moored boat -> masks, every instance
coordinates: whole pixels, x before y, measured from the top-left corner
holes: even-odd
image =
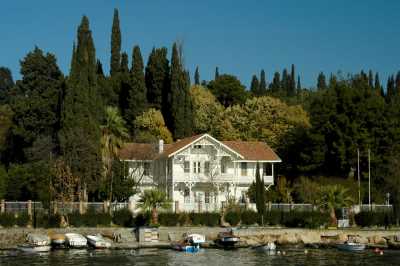
[[[65,243],[71,248],[82,248],[87,246],[87,239],[83,236],[81,234],[73,233],[66,233],[65,236],[66,241]]]
[[[26,238],[26,243],[18,246],[18,249],[24,252],[46,252],[50,251],[51,248],[50,243],[50,239],[47,235],[39,234],[28,234]]]
[[[219,233],[217,239],[215,240],[215,244],[220,247],[225,248],[236,248],[240,240],[240,237],[235,235],[234,234],[232,229],[230,229],[230,230],[222,232]]]
[[[172,244],[172,248],[175,250],[179,251],[192,252],[196,252],[200,251],[200,244],[205,243],[205,237],[204,235],[196,234],[189,234],[184,236],[184,239],[178,242]]]
[[[366,249],[366,245],[365,244],[350,242],[346,242],[342,244],[338,244],[337,247],[339,250],[348,251],[362,251]]]
[[[255,249],[254,250],[261,252],[275,252],[276,250],[276,244],[273,242],[268,242],[267,244],[255,246],[251,248]]]
[[[65,245],[66,241],[65,235],[63,234],[55,234],[50,236],[51,242],[51,244],[55,247],[61,247]]]
[[[87,240],[89,245],[97,249],[104,249],[109,248],[111,247],[111,243],[107,241],[100,235],[87,235]]]

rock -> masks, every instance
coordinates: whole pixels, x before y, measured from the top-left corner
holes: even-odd
[[[291,234],[285,233],[281,235],[280,236],[277,240],[277,243],[280,245],[293,245],[298,244],[298,240],[295,234]]]

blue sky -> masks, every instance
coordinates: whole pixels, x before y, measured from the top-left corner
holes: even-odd
[[[45,50],[56,54],[60,66],[64,73],[68,73],[72,47],[78,25],[83,14],[89,17],[96,47],[97,56],[102,62],[107,72],[109,68],[110,46],[110,37],[113,9],[119,8],[122,34],[122,49],[131,54],[133,45],[140,44],[145,62],[152,47],[166,46],[170,49],[175,39],[184,42],[185,65],[193,75],[196,64],[200,69],[201,79],[212,79],[217,65],[221,73],[230,73],[238,76],[244,84],[248,85],[253,74],[265,69],[267,76],[267,82],[271,80],[274,72],[294,64],[301,76],[303,85],[314,86],[317,75],[321,71],[328,73],[340,71],[345,73],[371,69],[379,72],[384,84],[388,75],[400,70],[400,1],[395,0],[375,1],[369,0],[337,1],[303,0],[270,1],[254,0],[239,1],[229,0],[205,0],[199,1],[177,0],[150,0],[146,1],[128,0],[122,1],[100,0],[73,0],[65,1],[43,0],[38,1],[27,0],[3,1],[0,19],[0,66],[5,66],[11,69],[15,78],[19,78],[19,61],[36,45]]]

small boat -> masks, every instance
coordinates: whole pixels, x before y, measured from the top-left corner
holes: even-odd
[[[346,240],[346,242],[342,244],[338,244],[337,247],[339,250],[346,251],[362,251],[366,249],[366,245],[364,244],[357,243],[351,242],[347,242]]]
[[[26,243],[18,246],[18,249],[24,252],[46,252],[50,251],[51,248],[50,243],[50,239],[47,235],[39,234],[28,234],[26,238]]]
[[[55,247],[63,247],[65,245],[66,241],[65,235],[63,234],[55,234],[50,236],[51,242],[51,244]]]
[[[233,230],[231,229],[228,231],[220,232],[218,235],[217,239],[215,240],[215,244],[220,247],[225,248],[235,248],[239,242],[240,241],[240,237],[233,234]]]
[[[87,235],[87,240],[89,245],[97,249],[104,249],[109,248],[111,247],[111,243],[105,240],[102,236],[98,234],[99,235]]]
[[[342,244],[338,244],[337,247],[339,250],[348,251],[362,251],[366,249],[366,245],[357,242],[358,235],[348,235],[348,240],[346,241]]]
[[[204,235],[196,234],[187,234],[189,235],[185,235],[183,240],[179,242],[175,243],[172,244],[172,248],[175,250],[179,251],[192,252],[196,252],[200,251],[200,244],[205,243],[205,237]]]
[[[276,250],[276,244],[273,242],[268,242],[267,244],[255,246],[251,248],[255,249],[254,250],[261,252],[275,252]]]
[[[83,236],[81,234],[73,233],[67,233],[65,234],[66,244],[71,248],[82,248],[87,246],[87,239]]]

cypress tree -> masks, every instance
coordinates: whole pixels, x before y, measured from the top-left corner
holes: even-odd
[[[193,132],[193,105],[192,98],[190,94],[190,75],[188,71],[184,71],[183,76],[184,74],[185,85],[184,83],[185,99],[185,133],[184,131],[185,137],[190,136],[192,136]]]
[[[199,69],[197,65],[195,72],[194,78],[195,82],[195,85],[200,85],[200,78]]]
[[[274,75],[272,83],[270,85],[271,92],[274,94],[278,93],[280,89],[281,85],[280,77],[280,73],[279,72],[275,72]]]
[[[395,83],[394,78],[393,76],[389,76],[387,83],[386,95],[386,99],[388,102],[392,100],[395,94]]]
[[[187,127],[190,127],[192,122],[187,120],[187,119],[191,120],[191,109],[192,107],[189,94],[189,82],[188,73],[183,70],[183,68],[177,45],[178,44],[174,43],[172,51],[171,67],[170,80],[170,84],[168,94],[168,107],[170,116],[167,119],[167,124],[171,132],[173,132],[174,137],[178,139],[184,137],[192,130]],[[185,112],[190,112],[190,114],[185,114]]]
[[[217,66],[215,70],[215,75],[214,80],[218,79],[219,75],[219,69]]]
[[[131,83],[130,78],[128,57],[127,53],[123,52],[121,55],[121,61],[120,68],[119,66],[120,71],[118,75],[119,87],[120,87],[119,98],[119,108],[122,116],[125,117],[125,112],[128,108],[128,101],[129,95],[131,88]]]
[[[259,91],[260,85],[258,79],[256,75],[253,75],[252,78],[250,89],[251,94],[254,96],[260,96],[260,89]]]
[[[288,94],[290,90],[290,77],[286,68],[285,68],[282,73],[282,75],[281,88],[284,95],[288,96]]]
[[[267,93],[267,88],[265,72],[262,68],[260,75],[260,82],[259,87],[260,95],[266,95]]]
[[[293,96],[295,95],[296,89],[296,84],[295,71],[295,67],[293,63],[291,66],[291,73],[289,79],[288,92],[288,96],[292,97]]]
[[[326,79],[326,78],[323,72],[320,72],[317,79],[317,89],[320,90],[325,90],[327,88]]]
[[[129,67],[128,56],[126,52],[123,52],[121,55],[121,60],[119,69],[121,70],[119,71],[125,74],[129,72]]]
[[[128,94],[128,99],[127,108],[124,113],[124,117],[128,127],[133,135],[134,123],[135,118],[140,115],[146,110],[147,106],[147,91],[145,83],[144,72],[144,68],[143,61],[141,53],[139,46],[135,46],[133,49],[132,58],[132,67],[130,72],[131,88]]]
[[[300,93],[302,88],[301,85],[300,77],[298,74],[297,83],[297,93]]]
[[[119,18],[118,10],[114,9],[113,23],[112,25],[111,46],[111,50],[110,71],[110,75],[113,76],[117,73],[119,72],[121,56],[121,36]]]
[[[89,25],[88,17],[84,16],[78,29],[77,44],[72,64],[67,88],[64,93],[61,121],[61,130],[59,137],[62,154],[67,165],[71,168],[73,175],[79,178],[80,199],[87,200],[87,192],[95,190],[98,186],[98,177],[101,175],[102,167],[100,137],[100,132],[99,115],[101,107],[99,103],[97,88],[96,62],[95,49]]]
[[[164,110],[168,109],[166,105],[167,103],[167,89],[169,85],[169,62],[167,58],[167,48],[163,47],[161,48],[153,48],[149,56],[147,65],[145,71],[145,80],[147,91],[147,99],[149,106],[163,111],[164,119],[166,114]]]

